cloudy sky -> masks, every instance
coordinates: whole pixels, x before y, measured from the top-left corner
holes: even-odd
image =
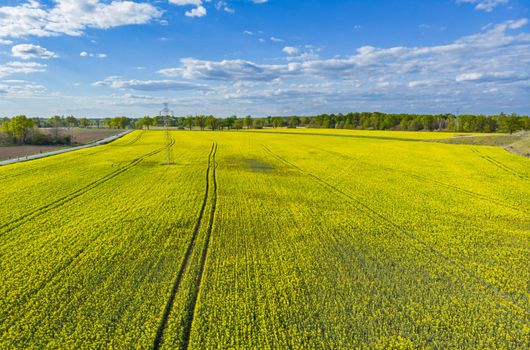
[[[21,114],[44,117],[71,114],[89,117],[155,115],[167,101],[176,115],[209,114],[220,116],[251,114],[255,116],[304,114],[309,115],[327,112],[370,111],[420,113],[509,113],[530,114],[530,0],[391,0],[385,1],[339,0],[0,0],[0,117]]]

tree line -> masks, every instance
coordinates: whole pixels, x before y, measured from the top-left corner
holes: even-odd
[[[509,115],[503,114],[489,116],[481,115],[462,115],[444,114],[434,115],[412,114],[389,114],[377,112],[354,112],[346,114],[323,114],[315,116],[299,116],[254,118],[249,115],[239,119],[236,115],[225,118],[217,118],[211,115],[207,116],[203,115],[180,117],[166,117],[162,116],[152,117],[146,116],[137,120],[134,125],[138,128],[149,128],[153,126],[164,126],[166,122],[170,127],[177,127],[183,129],[190,129],[197,128],[201,130],[245,129],[253,129],[287,127],[295,128],[300,126],[312,128],[329,128],[375,130],[428,131],[469,132],[485,133],[504,132],[511,133],[521,130],[530,130],[530,120],[528,116]]]
[[[521,130],[530,130],[530,120],[529,116],[507,115],[502,113],[498,115],[466,115],[440,114],[436,115],[422,114],[390,114],[378,112],[352,112],[345,114],[324,114],[313,116],[269,116],[262,118],[255,118],[249,115],[241,118],[234,115],[229,117],[221,118],[210,115],[180,116],[162,116],[135,118],[120,116],[109,118],[77,118],[73,115],[67,116],[53,116],[49,118],[31,118],[21,115],[11,118],[0,118],[0,143],[7,144],[71,144],[73,140],[70,135],[61,132],[61,130],[77,127],[82,128],[143,129],[168,126],[174,128],[191,130],[195,129],[204,130],[226,130],[276,128],[284,127],[293,128],[300,127],[375,130],[430,131],[469,132],[486,133],[503,132],[512,133]],[[51,132],[43,133],[39,131],[44,128],[48,128]]]
[[[136,127],[137,120],[125,117],[119,117],[98,119],[78,118],[72,115],[68,116],[53,116],[49,118],[29,118],[24,115],[20,115],[10,118],[0,118],[0,144],[9,145],[71,145],[74,141],[71,134],[63,132],[63,130],[73,128],[101,128],[124,129]]]
[[[452,114],[426,115],[420,114],[389,114],[377,112],[363,112],[361,113],[335,114],[324,114],[312,117],[307,117],[306,121],[310,127],[357,129],[390,130],[415,131],[439,131],[462,132],[475,132],[482,133],[505,132],[512,133],[521,130],[530,130],[530,118],[527,116],[519,116],[515,114],[507,115],[503,114],[487,116],[483,115],[460,115],[456,116]]]

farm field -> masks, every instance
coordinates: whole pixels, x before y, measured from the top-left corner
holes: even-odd
[[[174,131],[135,131],[110,144],[0,168],[0,348],[141,348],[164,349],[239,348],[326,348],[341,349],[364,348],[530,348],[530,159],[507,152],[500,147],[422,142],[429,139],[453,137],[448,133],[390,132],[282,129],[276,130],[224,132]],[[173,164],[165,165],[167,149],[172,153]]]
[[[22,145],[8,146],[0,145],[0,161],[3,160],[31,155],[60,149],[69,147],[66,145]],[[60,135],[71,135],[74,145],[85,144],[118,134],[122,130],[108,129],[89,129],[73,128],[69,130],[61,130]],[[52,129],[40,129],[40,132],[46,135],[52,133]]]

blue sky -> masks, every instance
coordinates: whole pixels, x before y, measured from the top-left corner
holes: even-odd
[[[251,114],[255,116],[330,113],[354,111],[376,111],[402,113],[530,113],[530,0],[351,1],[283,0],[40,0],[0,0],[0,117],[21,114],[44,117],[56,114],[92,117],[155,115],[167,101],[176,115],[211,114],[219,116]]]

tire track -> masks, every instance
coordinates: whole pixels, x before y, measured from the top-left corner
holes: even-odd
[[[489,290],[495,295],[507,302],[511,306],[518,311],[523,313],[526,318],[530,317],[530,313],[525,307],[518,304],[511,296],[507,295],[472,271],[466,268],[420,238],[410,231],[400,226],[376,210],[364,203],[359,198],[347,193],[315,175],[304,170],[268,149],[266,146],[262,145],[263,149],[272,156],[287,165],[297,170],[304,175],[312,178],[328,189],[331,192],[341,196],[360,209],[368,216],[377,222],[389,225],[396,231],[401,233],[424,248],[428,252],[436,256],[450,265],[454,266],[458,270],[464,275],[468,276],[482,287]],[[443,268],[449,273],[453,273],[445,267]],[[527,325],[529,320],[524,321]]]
[[[498,199],[494,198],[469,190],[450,184],[439,181],[431,178],[410,172],[382,166],[378,166],[381,168],[390,171],[398,172],[406,174],[409,176],[414,177],[422,181],[426,181],[437,184],[444,187],[456,190],[475,198],[487,201],[504,208],[517,211],[526,214],[530,213],[523,208],[522,208],[511,205],[504,202]],[[319,149],[325,152],[339,157],[358,162],[361,162],[358,160],[350,157],[344,154],[324,149]],[[366,162],[363,163],[367,164]]]
[[[70,193],[52,202],[38,208],[31,212],[21,216],[9,222],[0,225],[0,235],[3,235],[11,231],[30,220],[40,216],[73,200],[89,192],[112,179],[133,168],[146,159],[159,153],[168,147],[171,147],[176,141],[172,138],[171,143],[137,158],[133,160],[123,167],[116,170]]]
[[[213,165],[212,177],[213,189],[212,201],[209,220],[206,235],[204,246],[201,257],[198,281],[195,285],[192,298],[192,307],[188,315],[189,322],[185,330],[184,336],[183,349],[187,350],[189,347],[193,326],[199,293],[201,288],[206,263],[209,244],[217,209],[217,184],[216,169],[217,165],[215,159],[217,148],[217,143],[215,143],[215,148],[212,159]]]
[[[215,171],[215,154],[217,149],[217,145],[214,141],[208,157],[208,163],[206,173],[206,179],[205,190],[202,203],[196,223],[193,232],[192,237],[186,251],[179,270],[174,280],[170,295],[168,299],[158,328],[156,334],[153,345],[153,349],[160,349],[162,344],[165,331],[168,325],[169,317],[184,274],[190,265],[191,256],[194,250],[198,234],[203,221],[204,215],[210,192],[210,174]],[[215,192],[216,190],[216,182],[214,181]],[[210,217],[209,225],[212,220]]]
[[[528,176],[526,174],[522,174],[516,171],[497,160],[489,156],[485,155],[484,155],[479,151],[476,149],[472,148],[471,151],[476,154],[481,158],[485,160],[491,164],[508,173],[519,178],[524,180],[528,180]]]
[[[31,291],[17,298],[23,303],[24,303],[33,295],[37,293],[44,288],[50,283],[64,270],[71,266],[88,248],[89,244],[81,249],[75,254],[67,259],[62,265],[57,267],[53,269],[49,276],[36,285]],[[171,142],[160,149],[155,150],[133,161],[134,163],[139,159],[143,160],[160,152],[164,149],[172,146],[176,141],[172,138]],[[112,177],[112,178],[130,169],[130,167],[124,170],[125,166],[121,172],[115,171],[114,173],[119,173]],[[104,181],[98,184],[101,184],[111,179],[109,178]],[[9,230],[11,230],[23,224],[22,222],[17,226]],[[135,165],[139,164],[138,161]],[[85,193],[89,191],[83,192]]]
[[[140,140],[143,136],[145,134],[145,130],[142,130],[141,132],[132,139],[125,143],[121,145],[115,145],[118,146],[130,146],[134,144]]]

